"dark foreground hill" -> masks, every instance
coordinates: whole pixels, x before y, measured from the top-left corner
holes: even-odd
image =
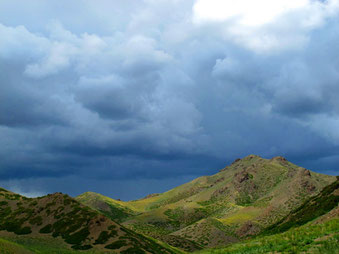
[[[28,198],[8,191],[4,189],[0,189],[0,237],[2,238],[0,242],[0,248],[3,251],[7,248],[8,253],[30,253],[29,251],[40,253],[72,253],[72,250],[90,250],[91,253],[102,253],[106,252],[119,253],[179,253],[175,249],[162,245],[156,241],[129,230],[94,210],[81,204],[77,201],[65,194],[57,193],[37,198]]]
[[[208,247],[222,246],[231,243],[237,242],[247,237],[259,234],[280,221],[292,211],[299,207],[308,199],[317,194],[326,186],[335,181],[335,177],[316,173],[288,162],[284,157],[277,157],[270,159],[264,159],[258,156],[251,155],[242,159],[238,159],[215,175],[201,177],[164,193],[151,195],[143,199],[126,202],[111,199],[95,193],[85,193],[76,198],[81,202],[112,218],[120,221],[125,226],[134,231],[159,239],[177,247],[190,251]]]

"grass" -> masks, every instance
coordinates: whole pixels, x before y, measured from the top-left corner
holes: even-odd
[[[14,193],[8,192],[0,192],[1,196],[0,201],[5,201],[0,204],[0,236],[7,237],[5,240],[12,242],[36,253],[77,253],[81,250],[90,253],[102,253],[103,246],[110,246],[119,249],[122,247],[112,243],[119,241],[124,237],[123,246],[127,246],[133,250],[140,253],[147,251],[151,253],[180,253],[176,249],[168,247],[149,238],[143,236],[127,229],[115,223],[89,207],[81,204],[77,201],[66,195],[59,193],[48,195],[40,198],[32,199],[28,199]]]
[[[260,214],[260,210],[253,207],[246,207],[242,209],[233,213],[226,217],[219,219],[223,224],[227,225],[236,224],[240,224],[245,222],[251,220]]]
[[[328,212],[337,206],[339,202],[339,195],[335,194],[335,191],[338,191],[339,187],[339,178],[338,176],[336,181],[331,184],[327,186],[317,195],[311,198],[305,202],[299,207],[293,211],[287,216],[277,223],[269,227],[266,231],[269,232],[282,232],[287,230],[292,227],[300,226]]]
[[[106,216],[120,223],[124,221],[128,218],[132,216],[134,216],[138,214],[137,212],[131,209],[122,201],[115,200],[97,193],[90,192],[86,192],[75,198],[78,200],[78,201],[100,212]]]
[[[122,246],[129,246],[123,253],[180,253],[176,249],[172,249],[151,238],[168,239],[168,243],[173,242],[173,236],[177,242],[175,246],[180,247],[187,244],[186,239],[201,246],[217,246],[244,239],[248,231],[246,227],[252,227],[254,234],[271,225],[279,231],[268,231],[277,235],[266,235],[221,249],[210,250],[205,253],[225,253],[225,251],[236,251],[233,253],[264,253],[272,251],[289,252],[306,251],[310,250],[329,253],[337,243],[338,237],[329,224],[323,227],[326,234],[322,234],[322,229],[312,225],[306,225],[299,228],[292,228],[302,225],[327,212],[338,203],[338,196],[331,195],[331,189],[338,189],[338,184],[325,189],[325,194],[313,198],[313,203],[304,201],[316,194],[325,186],[334,181],[334,177],[313,173],[280,159],[267,160],[256,156],[249,156],[240,160],[213,176],[204,176],[159,195],[134,201],[125,202],[108,198],[102,195],[90,192],[80,195],[77,200],[95,209],[83,206],[68,196],[60,194],[53,196],[31,199],[0,189],[0,229],[24,235],[21,239],[13,241],[18,245],[39,253],[73,253],[80,250],[93,254],[96,248],[121,251]],[[91,236],[90,225],[101,225],[99,221],[95,222],[94,217],[101,213],[135,231],[118,226],[114,229],[100,228],[101,232]],[[44,240],[29,238],[31,231],[41,233],[41,239],[48,239],[53,236],[56,242],[62,241],[63,245],[45,244]],[[151,237],[146,237],[136,233],[142,233]],[[50,224],[45,225],[47,216]],[[315,234],[309,233],[308,230],[313,230]]]
[[[220,254],[225,253],[240,254],[245,253],[247,254],[256,253],[320,253],[324,254],[326,253],[339,253],[339,219],[334,219],[323,224],[315,224],[317,225],[308,224],[297,228],[293,228],[283,233],[267,236],[260,236],[250,240],[228,246],[229,247],[200,251],[196,254]]]
[[[3,239],[0,238],[0,249],[2,254],[30,254],[34,253],[26,249],[22,246],[16,243]]]
[[[13,253],[17,254],[24,253],[22,254],[29,253],[52,254],[74,254],[79,252],[70,248],[61,238],[54,238],[50,236],[45,236],[41,237],[24,235],[26,236],[11,236],[7,235],[0,237],[0,245],[1,254],[4,253]],[[89,251],[84,251],[83,254],[96,254],[101,253],[98,251],[91,250]],[[9,252],[15,247],[16,252]],[[5,245],[1,245],[4,242],[9,244]]]
[[[311,178],[306,170],[279,158],[271,159],[264,159],[257,156],[249,156],[236,162],[214,175],[201,177],[161,194],[148,198],[126,202],[115,200],[96,194],[102,202],[121,210],[117,211],[101,212],[123,223],[127,227],[143,234],[154,237],[162,237],[170,234],[191,240],[202,245],[210,244],[214,240],[212,235],[217,232],[222,243],[225,235],[240,238],[245,236],[241,233],[235,235],[247,221],[252,221],[256,226],[258,231],[278,222],[312,196],[318,193],[322,188],[335,180],[334,176],[328,176],[310,172]],[[198,231],[201,226],[200,221],[205,219],[213,219],[208,221],[218,221],[218,227],[222,232],[216,230],[214,226],[206,226],[206,233],[202,236]],[[78,200],[88,204],[91,195],[81,195]],[[81,201],[81,196],[87,197]],[[305,187],[310,187],[311,192]],[[100,210],[100,206],[95,209]]]

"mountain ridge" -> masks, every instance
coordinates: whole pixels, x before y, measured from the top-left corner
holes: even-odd
[[[269,159],[265,159],[255,155],[251,155],[236,160],[212,176],[202,176],[163,193],[152,194],[138,200],[126,201],[116,200],[94,192],[86,192],[75,198],[59,192],[36,198],[29,198],[0,188],[0,248],[4,248],[10,253],[75,253],[79,251],[86,253],[179,253],[198,251],[209,253],[208,249],[228,245],[234,246],[224,250],[248,248],[272,250],[270,246],[261,247],[249,239],[254,237],[263,243],[277,239],[281,235],[287,238],[297,234],[302,238],[301,232],[307,232],[307,228],[313,228],[318,231],[310,236],[313,248],[318,248],[316,239],[326,237],[325,231],[333,234],[338,224],[339,181],[337,177],[316,173],[294,164],[279,156]],[[335,246],[335,233],[331,239],[331,249]],[[279,248],[287,249],[285,241]],[[303,245],[298,243],[301,249],[308,249]]]
[[[80,203],[66,194],[56,193],[36,198],[28,198],[4,189],[0,189],[0,236],[10,238],[14,235],[29,236],[45,239],[52,237],[59,241],[62,240],[66,250],[99,250],[102,252],[106,252],[110,250],[120,253],[179,253],[173,248],[168,248],[160,244],[156,241],[134,232],[128,229],[89,207]]]
[[[179,238],[183,241],[193,241],[197,246],[212,247],[237,241],[251,235],[255,235],[285,216],[291,211],[303,203],[307,198],[317,194],[324,187],[334,181],[335,177],[316,173],[291,163],[281,156],[277,156],[270,159],[265,159],[255,155],[250,155],[241,159],[237,159],[214,175],[200,177],[170,190],[150,197],[126,202],[122,201],[118,204],[135,212],[136,215],[127,216],[120,222],[125,226],[140,233],[166,241],[166,237],[170,236]],[[82,196],[82,201],[91,207],[91,203],[86,203],[86,197]],[[183,248],[180,241],[174,246]]]

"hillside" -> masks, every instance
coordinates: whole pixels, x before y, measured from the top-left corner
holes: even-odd
[[[301,206],[296,209],[292,211],[285,217],[281,220],[266,229],[266,233],[271,233],[282,232],[287,230],[293,227],[297,227],[305,224],[310,221],[317,219],[321,221],[328,220],[332,219],[334,217],[338,217],[339,192],[339,175],[336,181],[331,184],[327,186],[318,194],[310,198],[304,202]]]
[[[88,253],[103,253],[115,251],[113,253],[178,253],[179,251],[166,246],[155,240],[148,238],[129,230],[94,210],[81,204],[77,201],[67,195],[60,193],[51,194],[43,197],[35,198],[28,198],[0,188],[0,246],[10,254],[12,249],[16,253],[30,253],[29,251],[44,253],[72,253],[76,250],[89,250]]]
[[[268,253],[304,253],[327,254],[334,254],[339,253],[339,217],[337,216],[336,218],[320,224],[309,224],[291,229],[285,232],[267,236],[261,236],[221,248],[209,249],[196,253],[199,254],[222,254],[226,253],[233,254],[240,254],[247,253],[245,254]]]
[[[309,198],[317,194],[327,185],[335,181],[335,177],[316,173],[293,164],[282,157],[277,157],[270,159],[264,159],[258,156],[251,155],[242,159],[238,159],[214,175],[201,177],[164,193],[150,196],[139,200],[126,202],[114,200],[94,194],[85,193],[78,198],[79,201],[107,214],[114,219],[116,208],[124,215],[118,218],[127,227],[137,232],[165,241],[170,244],[190,251],[202,248],[220,246],[238,241],[251,235],[255,235],[281,220],[291,212],[300,206]],[[102,210],[106,205],[113,208],[111,214],[108,209]]]
[[[292,253],[339,253],[339,176],[335,182],[325,187],[319,194],[308,199],[299,207],[291,212],[279,222],[267,228],[263,234],[248,240],[219,249],[208,249],[198,253],[204,254],[215,253],[271,253],[275,252]]]
[[[100,194],[92,192],[86,192],[76,197],[76,200],[102,213],[118,222],[122,222],[131,217],[134,216],[138,215],[139,213],[131,209],[124,205],[124,202],[112,199]]]

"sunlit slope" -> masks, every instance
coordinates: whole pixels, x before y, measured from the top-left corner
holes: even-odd
[[[200,246],[217,246],[236,241],[249,235],[257,234],[267,227],[279,221],[291,211],[299,206],[308,198],[318,193],[325,186],[334,181],[335,177],[312,172],[286,161],[283,157],[277,157],[270,159],[264,159],[258,156],[250,155],[233,163],[216,174],[211,176],[204,176],[166,192],[143,199],[127,202],[117,203],[136,214],[124,219],[124,225],[138,232],[162,239],[169,236],[179,239],[189,240]],[[180,241],[172,245],[180,247]]]
[[[301,206],[296,209],[292,211],[285,217],[281,220],[266,229],[266,232],[270,233],[275,232],[282,232],[287,230],[293,227],[297,227],[307,223],[310,221],[317,219],[320,221],[328,220],[335,217],[338,217],[339,191],[339,175],[336,181],[331,184],[327,186],[317,195],[310,198],[304,202]]]
[[[115,200],[100,194],[92,192],[86,192],[76,197],[76,200],[98,211],[113,219],[118,222],[120,222],[124,221],[130,217],[139,214],[139,213],[134,210],[130,209],[126,203],[121,201]]]
[[[211,249],[202,251],[198,253],[290,253],[339,253],[339,179],[333,183],[327,186],[318,194],[308,199],[299,207],[291,212],[279,222],[266,229],[262,234],[249,240],[247,240],[218,249]]]
[[[222,254],[226,253],[233,254],[246,254],[269,253],[303,253],[326,254],[334,254],[339,253],[339,220],[337,216],[336,220],[335,218],[320,224],[312,224],[310,223],[303,226],[291,229],[285,232],[267,236],[260,236],[253,239],[230,245],[226,247],[214,249],[207,249],[196,253],[199,254]]]
[[[73,253],[73,250],[90,250],[90,253],[102,253],[115,251],[113,253],[179,253],[174,248],[168,247],[157,241],[136,233],[124,227],[98,212],[80,203],[67,195],[60,193],[51,194],[43,197],[35,198],[28,198],[11,192],[4,189],[0,189],[0,238],[15,242],[26,248],[34,252],[43,253]],[[61,241],[62,244],[53,246],[54,241]]]

